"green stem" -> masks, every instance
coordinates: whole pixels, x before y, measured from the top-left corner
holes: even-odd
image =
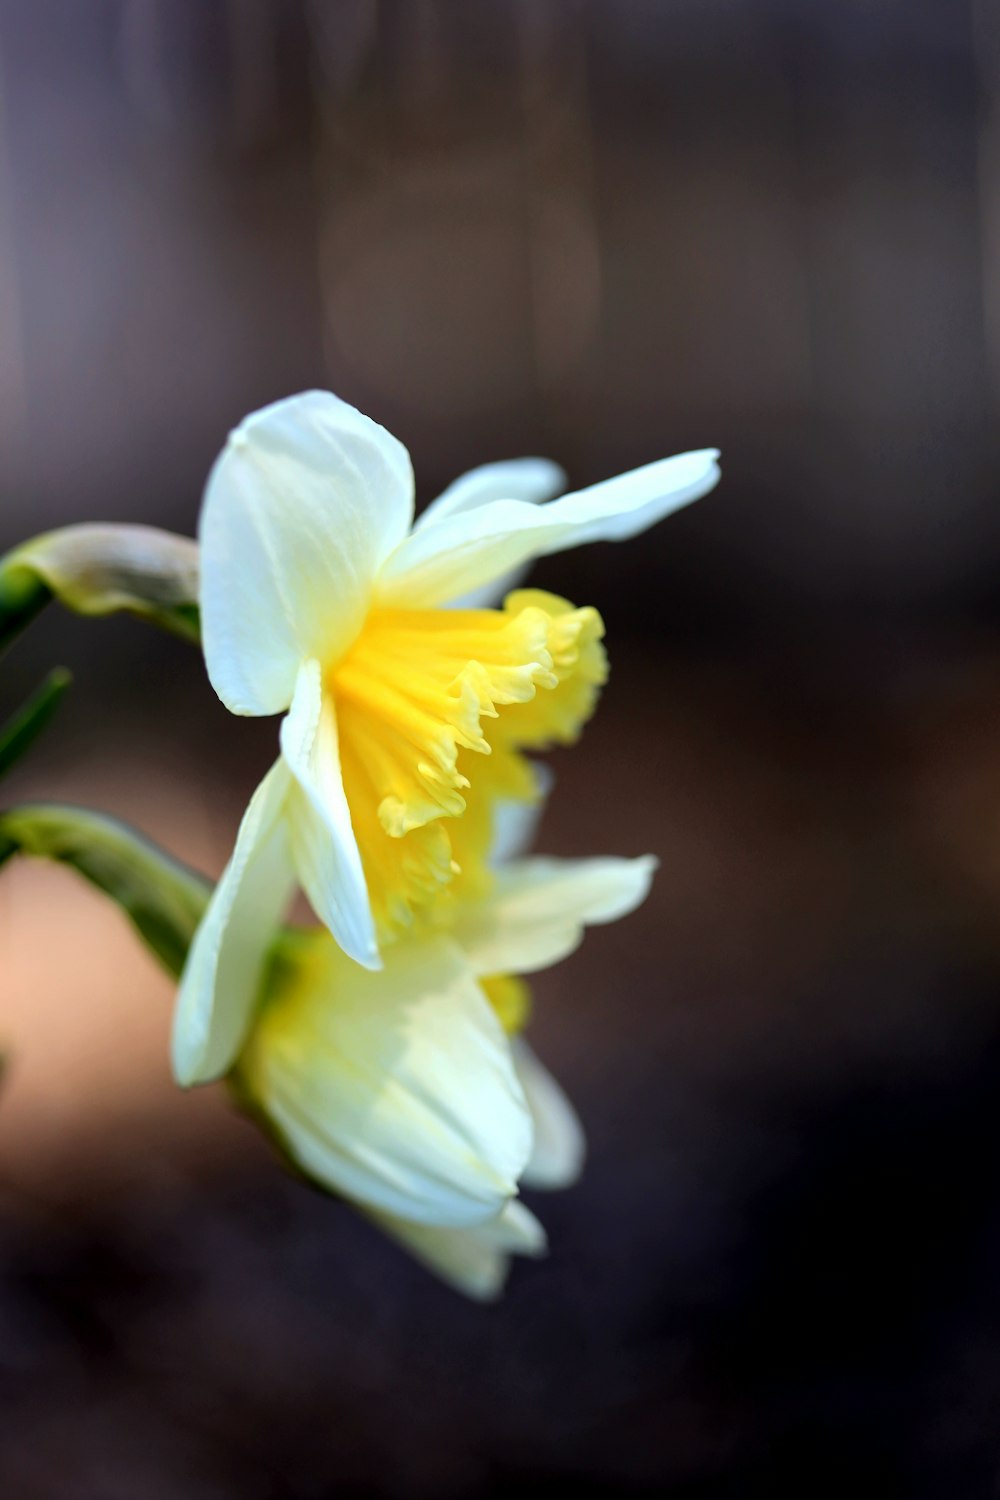
[[[54,714],[61,699],[72,681],[72,675],[66,668],[60,667],[52,670],[23,706],[0,728],[0,778],[4,775],[25,752],[44,729]]]
[[[20,633],[54,596],[52,590],[37,572],[31,567],[13,564],[0,567],[0,654],[2,654]]]
[[[118,904],[149,948],[173,976],[180,975],[191,942],[209,901],[211,883],[180,863],[124,823],[86,809],[56,804],[23,805],[0,815],[0,864],[16,852],[66,863]]]
[[[198,548],[195,540],[144,525],[89,523],[70,526],[32,538],[0,559],[0,651],[53,598],[81,615],[100,616],[129,611],[196,644],[200,639],[198,601]]]

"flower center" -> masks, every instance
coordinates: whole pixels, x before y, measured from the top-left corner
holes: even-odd
[[[415,914],[457,878],[474,885],[486,882],[493,806],[498,798],[534,799],[536,782],[522,752],[573,742],[591,712],[607,671],[601,618],[593,608],[577,609],[558,597],[535,590],[509,594],[502,610],[375,610],[329,680],[336,708],[344,784],[375,915],[383,938],[412,924]]]

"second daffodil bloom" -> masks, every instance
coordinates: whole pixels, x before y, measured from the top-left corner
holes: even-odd
[[[522,859],[502,865],[487,894],[454,902],[449,931],[420,930],[387,947],[382,971],[367,971],[348,958],[325,929],[259,931],[246,911],[220,924],[217,910],[201,924],[190,953],[175,1018],[175,1046],[185,1056],[190,1034],[210,1018],[204,1051],[226,1069],[241,1101],[307,1177],[353,1203],[438,1274],[469,1295],[487,1298],[500,1290],[511,1254],[541,1255],[546,1237],[535,1216],[515,1198],[520,1183],[541,1188],[567,1187],[578,1175],[583,1157],[583,1134],[568,1100],[520,1035],[528,1013],[528,990],[519,976],[552,965],[578,946],[585,926],[621,918],[644,900],[656,861],[645,859]],[[246,960],[262,936],[266,951],[255,969]]]
[[[227,1076],[241,1104],[257,1119],[298,1171],[357,1207],[444,1278],[472,1297],[498,1293],[511,1255],[539,1255],[546,1245],[542,1227],[516,1195],[521,1184],[537,1188],[567,1187],[581,1170],[584,1138],[571,1104],[523,1039],[530,995],[522,977],[561,960],[577,946],[587,925],[609,922],[632,911],[646,895],[655,861],[650,858],[561,860],[510,857],[528,841],[532,813],[501,805],[494,880],[488,892],[451,903],[449,931],[421,927],[389,947],[382,971],[366,971],[347,957],[324,928],[259,927],[254,910],[238,903],[226,917],[210,897],[210,884],[130,828],[89,810],[52,804],[26,804],[0,813],[0,865],[15,853],[49,859],[74,869],[118,904],[146,945],[172,975],[184,974],[173,1025],[175,1053],[190,1068],[193,1036]]]
[[[200,526],[202,634],[209,678],[226,707],[244,716],[283,713],[279,759],[252,799],[214,901],[225,913],[237,902],[255,913],[258,931],[267,928],[288,901],[289,886],[271,876],[279,844],[318,916],[351,959],[377,970],[384,942],[485,877],[492,805],[499,797],[531,799],[534,782],[522,752],[574,740],[605,676],[601,617],[541,591],[513,592],[499,609],[475,607],[477,596],[537,557],[585,542],[628,538],[710,489],[719,477],[714,449],[682,455],[553,500],[565,480],[555,464],[533,459],[490,465],[459,479],[413,524],[413,473],[406,449],[383,428],[329,393],[310,391],[250,415],[231,435],[209,478]],[[233,963],[255,963],[260,947],[252,943]]]

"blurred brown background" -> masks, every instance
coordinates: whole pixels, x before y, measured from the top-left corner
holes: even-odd
[[[537,1205],[552,1235],[549,1261],[516,1269],[505,1302],[488,1311],[458,1302],[343,1209],[287,1180],[213,1090],[178,1096],[166,1071],[170,989],[100,899],[50,867],[6,868],[0,881],[0,1027],[13,1055],[0,1110],[0,1493],[15,1500],[320,1500],[335,1495],[501,1495],[534,1481],[579,1496],[661,1489],[675,1497],[842,1496],[849,1485],[915,1500],[976,1500],[1000,1493],[1000,127],[1000,13],[986,0],[579,0],[0,0],[0,548],[74,518],[141,520],[192,530],[206,473],[228,427],[254,406],[317,383],[334,389],[395,431],[412,449],[422,502],[473,463],[531,451],[557,456],[579,485],[685,447],[720,444],[726,477],[718,492],[640,541],[547,560],[538,579],[606,614],[614,677],[582,747],[563,758],[542,842],[557,853],[658,851],[664,864],[647,908],[537,983],[537,1045],[578,1101],[592,1144],[585,1182]],[[133,819],[193,862],[220,869],[246,796],[273,752],[274,725],[233,721],[213,698],[196,654],[129,621],[86,624],[52,611],[2,664],[1,713],[56,659],[78,678],[58,725],[3,792],[85,800]]]

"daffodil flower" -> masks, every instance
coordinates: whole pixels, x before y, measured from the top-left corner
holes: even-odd
[[[655,861],[646,859],[520,860],[501,867],[488,894],[458,905],[449,933],[421,932],[388,947],[383,969],[371,972],[352,962],[324,929],[273,935],[262,983],[222,993],[195,1018],[192,989],[183,989],[175,1021],[175,1061],[182,1061],[201,1016],[219,1023],[228,1009],[243,1010],[243,1022],[226,1030],[246,1033],[235,1059],[224,1059],[237,1094],[298,1168],[314,1181],[353,1202],[439,1274],[473,1296],[492,1296],[501,1286],[510,1254],[539,1255],[545,1248],[544,1230],[517,1198],[518,1186],[565,1187],[579,1175],[584,1150],[582,1129],[564,1093],[520,1035],[528,1014],[528,990],[520,976],[550,966],[578,947],[585,925],[612,921],[637,907],[647,893]],[[223,957],[215,973],[225,973],[227,955],[246,947],[238,924],[221,933]],[[197,966],[199,946],[213,941],[204,925],[196,937],[191,961]]]
[[[214,900],[222,921],[239,906],[252,914],[246,945],[225,961],[240,973],[258,963],[263,933],[285,908],[294,878],[346,954],[370,970],[380,967],[384,939],[406,932],[420,915],[484,881],[492,808],[498,798],[531,798],[534,778],[522,752],[574,740],[606,675],[599,615],[538,591],[514,591],[499,610],[474,607],[485,590],[535,558],[588,541],[627,539],[713,487],[719,474],[714,449],[667,459],[553,501],[564,479],[557,466],[537,458],[487,466],[461,478],[413,523],[413,477],[408,453],[386,430],[331,394],[312,391],[277,403],[248,417],[231,435],[209,478],[200,524],[202,633],[208,674],[221,700],[237,715],[281,714],[280,756],[251,801]],[[220,955],[204,951],[199,961],[211,967]]]
[[[200,1000],[190,985],[181,990],[174,1026],[175,1059],[182,1081],[198,1080],[196,1041],[206,1019],[219,1035],[201,1038],[201,1057],[214,1056],[218,1070],[299,1172],[349,1201],[451,1284],[477,1298],[498,1293],[511,1255],[540,1255],[545,1249],[544,1229],[516,1195],[519,1186],[550,1189],[568,1186],[578,1176],[584,1156],[583,1130],[567,1097],[523,1039],[530,998],[522,977],[565,958],[580,943],[585,926],[624,917],[646,897],[654,859],[513,859],[499,864],[490,894],[456,905],[451,933],[421,932],[390,948],[383,971],[366,972],[347,958],[324,929],[270,928],[255,966],[245,962],[246,916],[223,924],[206,916],[210,884],[118,821],[78,807],[34,803],[0,813],[0,865],[13,854],[32,855],[70,867],[113,899],[170,974],[200,974],[217,992]],[[508,848],[522,843],[531,823],[522,813],[502,828]],[[205,966],[205,948],[215,949],[220,962]]]

